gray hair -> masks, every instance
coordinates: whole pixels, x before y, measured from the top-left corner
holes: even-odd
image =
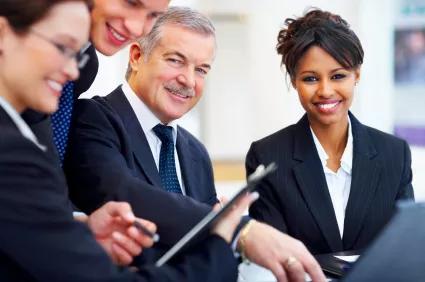
[[[150,33],[146,36],[139,39],[138,42],[144,55],[144,59],[147,60],[153,50],[159,42],[162,36],[162,28],[167,25],[172,25],[181,27],[202,35],[215,37],[215,29],[210,19],[204,15],[197,11],[188,7],[179,7],[176,6],[168,8],[167,12],[160,16],[154,25]],[[128,80],[132,70],[129,63],[125,77]]]

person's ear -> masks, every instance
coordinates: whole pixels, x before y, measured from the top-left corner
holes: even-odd
[[[133,71],[137,71],[142,60],[144,60],[144,56],[142,50],[140,46],[137,42],[130,44],[129,61],[129,66],[130,64],[131,68]]]

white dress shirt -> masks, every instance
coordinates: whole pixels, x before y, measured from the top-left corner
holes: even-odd
[[[0,96],[0,105],[6,112],[10,117],[17,127],[20,132],[24,137],[32,142],[39,148],[43,151],[47,150],[46,146],[43,145],[38,142],[38,140],[28,125],[22,118],[18,112],[14,109],[10,103]]]
[[[159,172],[159,162],[161,146],[161,141],[154,132],[153,129],[157,124],[162,123],[155,115],[134,92],[126,81],[124,81],[122,86],[122,90],[126,98],[130,104],[143,130],[146,137],[154,159],[156,166]],[[174,141],[174,152],[176,171],[178,179],[183,195],[186,195],[185,188],[182,178],[181,170],[178,156],[176,148],[177,131],[178,129],[176,120],[165,125],[173,128],[172,132]]]
[[[335,172],[328,168],[327,165],[328,156],[311,128],[312,136],[320,158],[326,179],[327,184],[339,228],[341,238],[343,237],[345,213],[349,197],[351,185],[352,173],[353,147],[353,139],[350,120],[347,116],[348,120],[348,136],[347,143],[340,161],[340,168]]]

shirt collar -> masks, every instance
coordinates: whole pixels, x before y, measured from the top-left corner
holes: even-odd
[[[153,129],[158,123],[163,124],[158,118],[148,107],[137,95],[130,86],[127,81],[124,81],[121,88],[124,94],[131,106],[145,134],[154,134]],[[174,143],[176,142],[177,134],[177,119],[165,125],[173,127],[173,135]]]
[[[2,97],[0,95],[0,105],[10,117],[20,132],[24,137],[32,142],[43,151],[47,151],[47,147],[39,143],[36,137],[28,125],[22,118],[19,113],[15,110],[11,104]]]
[[[351,122],[349,117],[347,117],[348,121],[348,136],[347,143],[342,156],[341,159],[341,168],[346,172],[351,175],[352,170],[353,148],[353,139],[351,126]],[[311,127],[310,128],[313,138],[313,140],[317,150],[320,159],[322,164],[323,168],[326,168],[328,156]]]

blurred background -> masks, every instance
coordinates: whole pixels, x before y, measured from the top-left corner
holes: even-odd
[[[205,144],[213,161],[216,181],[219,194],[229,195],[245,181],[244,159],[250,145],[254,141],[298,121],[304,112],[299,103],[296,92],[292,89],[284,72],[280,67],[280,60],[275,51],[277,33],[282,26],[285,18],[301,16],[308,7],[317,7],[340,15],[347,20],[362,42],[365,53],[361,79],[356,91],[352,111],[362,123],[399,136],[407,140],[411,146],[412,156],[413,182],[416,199],[425,201],[425,0],[389,0],[381,1],[359,0],[319,0],[315,1],[299,0],[172,0],[170,5],[190,6],[208,15],[214,23],[217,30],[218,48],[217,56],[207,80],[207,84],[201,101],[196,108],[181,120],[180,124],[194,134]],[[100,69],[94,85],[83,97],[107,94],[123,81],[127,64],[128,48],[110,58],[99,55]]]

